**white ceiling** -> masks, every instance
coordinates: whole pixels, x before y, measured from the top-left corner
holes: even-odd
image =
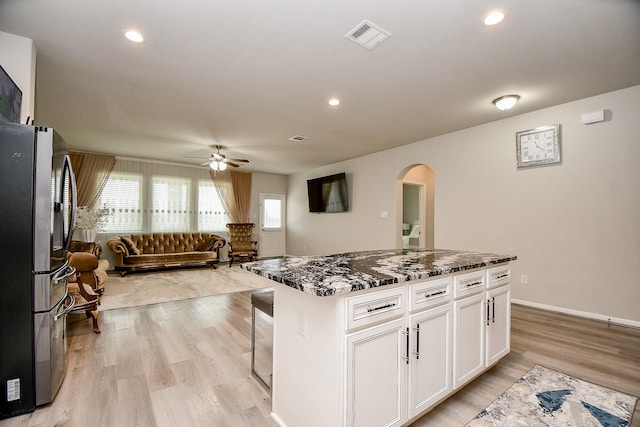
[[[200,161],[187,157],[208,157],[217,143],[226,147],[225,155],[252,160],[240,169],[287,174],[391,148],[453,131],[566,102],[640,84],[640,0],[322,0],[312,1],[290,0],[162,0],[0,0],[0,30],[33,39],[37,50],[36,124],[56,127],[73,149],[195,164]],[[344,37],[365,18],[393,35],[370,51]],[[513,92],[523,97],[514,109],[506,113],[495,110],[490,100]],[[481,25],[485,13],[498,8],[507,14],[504,22],[492,28]],[[136,45],[122,37],[132,27],[143,33],[146,42]],[[329,107],[328,99],[335,96],[342,100],[340,107]],[[295,134],[309,137],[304,143],[288,141]]]

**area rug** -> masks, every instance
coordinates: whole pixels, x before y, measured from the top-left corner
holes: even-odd
[[[132,273],[122,277],[117,273],[110,273],[101,302],[100,311],[182,300],[206,296],[264,288],[274,286],[269,280],[256,274],[248,272],[237,267],[219,266],[215,269],[209,268],[199,268]]]
[[[572,426],[586,427],[591,426],[599,427],[628,426],[639,398],[587,382],[541,366],[536,364],[531,370],[467,424],[468,427],[491,426]]]

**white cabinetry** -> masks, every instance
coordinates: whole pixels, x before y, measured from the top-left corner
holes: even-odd
[[[273,419],[282,427],[323,427],[327,426],[352,427],[403,426],[452,394],[460,387],[484,371],[509,351],[509,292],[508,263],[495,268],[480,269],[442,276],[332,297],[317,297],[279,284],[275,286],[274,335],[274,364],[272,406]]]
[[[510,351],[510,287],[509,283],[510,279],[510,267],[507,265],[487,269],[487,286],[489,289],[486,293],[486,346],[485,363],[487,367],[491,366]]]
[[[452,278],[448,277],[412,284],[408,288],[410,299],[408,310],[403,304],[401,289],[396,289],[347,298],[347,327],[362,326],[379,320],[386,320],[395,312],[399,319],[347,335],[347,427],[391,426],[400,425],[428,408],[451,392],[452,315],[451,296]],[[397,311],[400,306],[402,313]]]
[[[456,389],[463,385],[476,376],[484,370],[484,333],[485,325],[483,320],[485,303],[483,292],[454,302],[454,344],[453,355],[454,359],[453,374],[453,387]]]
[[[484,370],[484,331],[485,327],[484,316],[485,301],[484,297],[485,285],[485,269],[461,274],[454,277],[454,304],[453,385],[454,389],[459,388]]]
[[[452,380],[451,370],[452,360],[451,353],[452,349],[451,340],[452,309],[451,302],[447,304],[415,314],[410,317],[410,328],[413,346],[411,353],[409,367],[409,418],[412,418],[433,405],[450,392],[452,388]]]
[[[457,299],[454,303],[454,350],[453,385],[456,390],[481,373],[496,362],[510,351],[510,270],[508,264],[484,270],[479,270],[454,277],[454,295]]]
[[[401,425],[404,417],[402,409],[405,362],[401,357],[406,339],[405,334],[405,323],[403,319],[383,324],[349,336],[347,340],[347,382],[348,386],[347,397],[347,425],[356,427],[385,426],[389,427]]]

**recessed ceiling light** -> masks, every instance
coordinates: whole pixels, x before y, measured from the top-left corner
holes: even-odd
[[[340,100],[336,98],[331,98],[333,99],[330,99],[328,103],[329,103],[330,106],[338,106],[340,104]]]
[[[503,12],[499,11],[495,11],[490,13],[485,17],[484,22],[485,25],[490,26],[495,25],[499,23],[503,20],[505,16]]]
[[[145,40],[144,39],[142,35],[139,32],[132,30],[125,32],[125,37],[131,41],[136,43],[140,43]]]

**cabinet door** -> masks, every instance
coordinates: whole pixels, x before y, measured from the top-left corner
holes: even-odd
[[[381,427],[400,426],[403,422],[404,416],[402,408],[404,399],[403,392],[405,386],[407,339],[405,331],[405,319],[400,319],[356,333],[347,337],[347,392],[346,425],[353,427]]]
[[[448,304],[413,315],[410,319],[410,346],[411,350],[409,368],[409,418],[412,418],[432,405],[439,399],[450,392],[452,388],[452,338],[452,303]]]
[[[485,292],[480,293],[454,302],[454,331],[453,354],[454,360],[453,369],[454,389],[458,388],[482,372],[485,366],[484,361],[484,345],[485,339],[484,335],[485,325],[484,317],[485,311]]]
[[[487,308],[488,312],[486,330],[487,335],[486,344],[486,365],[487,367],[495,363],[502,357],[509,353],[510,349],[510,286],[506,285],[487,292]]]

